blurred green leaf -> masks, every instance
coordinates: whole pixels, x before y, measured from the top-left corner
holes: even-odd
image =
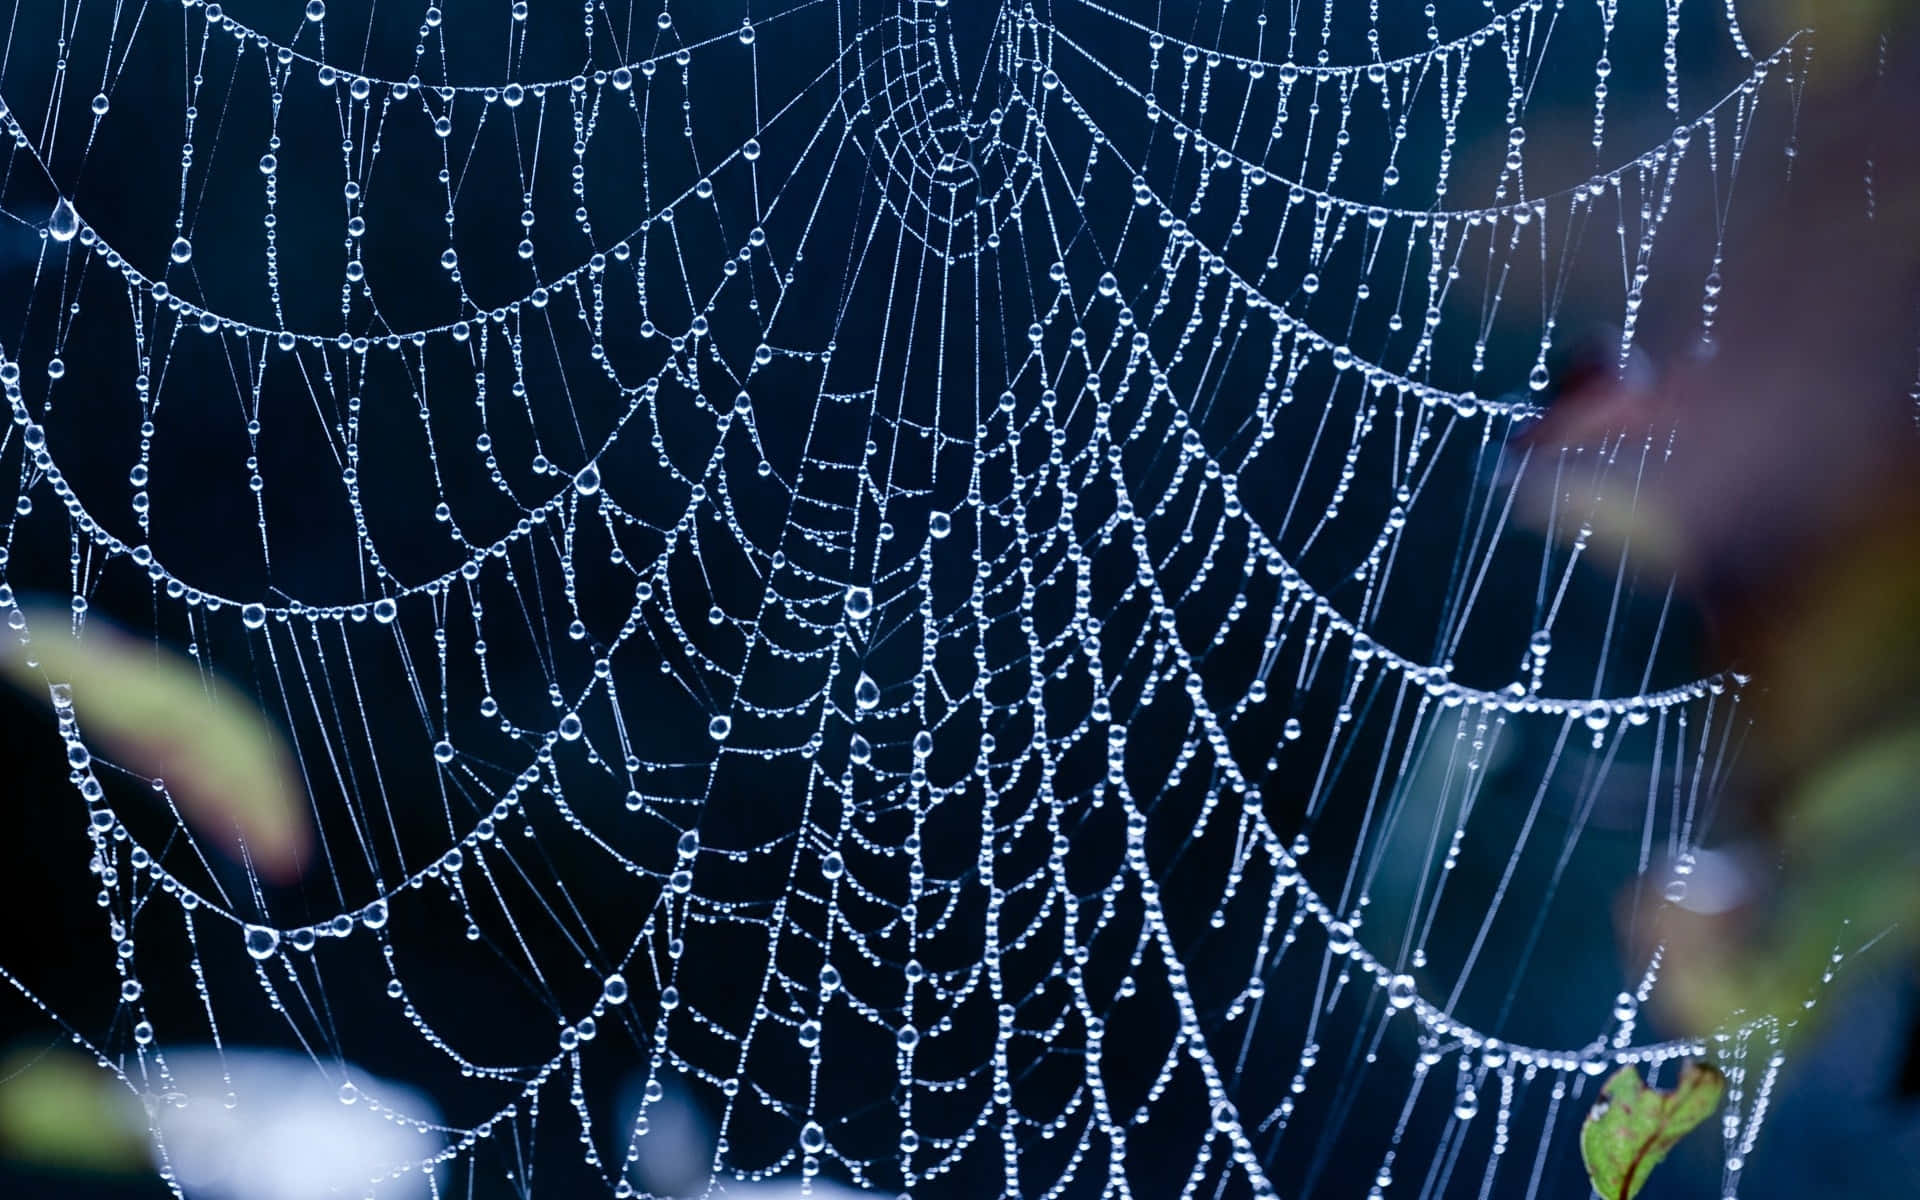
[[[0,1141],[10,1158],[44,1167],[120,1172],[146,1171],[150,1164],[146,1137],[132,1119],[136,1106],[115,1078],[78,1054],[57,1050],[46,1053],[19,1052],[0,1065]]]
[[[1583,1126],[1581,1136],[1582,1154],[1593,1189],[1605,1200],[1633,1200],[1650,1174],[1679,1140],[1709,1117],[1719,1104],[1727,1082],[1719,1069],[1698,1062],[1686,1064],[1674,1089],[1666,1091],[1645,1086],[1635,1066],[1625,1065],[1608,1080]]]
[[[1737,1020],[1742,1012],[1780,1016],[1795,1033],[1810,1028],[1812,988],[1832,973],[1834,956],[1872,942],[1881,954],[1900,955],[1920,946],[1920,858],[1915,849],[1920,820],[1913,801],[1920,776],[1920,725],[1906,723],[1861,741],[1820,766],[1782,803],[1782,867],[1769,908],[1744,929],[1670,908],[1661,914],[1657,927],[1672,966],[1663,978],[1664,1007],[1685,1029],[1709,1030]]]
[[[262,875],[283,883],[297,877],[309,851],[312,832],[303,792],[281,739],[250,699],[183,656],[121,632],[97,616],[88,618],[79,639],[67,634],[72,619],[57,609],[27,610],[32,639],[0,641],[0,672],[26,691],[59,703],[69,696],[85,739],[121,764],[163,781],[194,831],[236,857],[243,854]]]

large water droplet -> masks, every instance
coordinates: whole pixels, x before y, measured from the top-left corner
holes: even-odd
[[[873,597],[870,589],[863,587],[849,587],[845,597],[845,610],[847,615],[857,620],[863,619],[871,614],[873,607]]]
[[[272,928],[256,925],[246,925],[245,930],[245,945],[248,953],[256,960],[264,960],[273,956],[278,949],[280,938],[278,931]]]
[[[183,264],[191,259],[193,252],[192,242],[184,236],[179,236],[173,242],[170,249],[170,257],[173,262]]]
[[[48,221],[48,233],[55,241],[64,242],[70,241],[77,235],[80,225],[79,216],[69,200],[62,196],[53,210]]]
[[[1404,1009],[1410,1007],[1417,997],[1417,988],[1411,975],[1397,974],[1388,983],[1388,1000],[1395,1009]]]
[[[817,1154],[827,1145],[824,1130],[817,1122],[809,1121],[803,1126],[800,1136],[800,1146],[807,1154]]]
[[[602,484],[601,476],[596,463],[590,462],[575,476],[575,489],[583,496],[592,496],[600,491]]]
[[[1350,954],[1356,945],[1355,933],[1351,925],[1342,921],[1335,921],[1328,926],[1327,931],[1329,950],[1338,955]]]
[[[858,679],[855,691],[856,704],[863,710],[872,710],[878,706],[881,696],[879,686],[870,676],[863,672]]]

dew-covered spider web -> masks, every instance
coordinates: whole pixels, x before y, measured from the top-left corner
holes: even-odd
[[[1684,314],[1687,354],[1710,348],[1747,191],[1781,185],[1810,39],[1756,45],[1732,0],[1294,0],[444,0],[16,0],[3,37],[6,462],[20,480],[5,539],[9,638],[31,647],[110,619],[230,682],[282,730],[318,835],[303,879],[275,884],[184,817],[164,777],[89,740],[86,696],[50,678],[74,784],[54,865],[99,891],[71,979],[6,978],[153,1108],[202,1103],[168,1056],[206,1044],[291,1048],[341,1097],[406,1132],[410,1154],[356,1191],[451,1196],[666,1195],[643,1153],[667,1106],[693,1105],[715,1131],[694,1195],[772,1180],[941,1197],[1565,1196],[1584,1190],[1576,1133],[1606,1071],[1639,1062],[1657,1083],[1707,1053],[1732,1080],[1712,1141],[1734,1195],[1782,1059],[1767,1020],[1694,1042],[1647,1028],[1662,954],[1620,960],[1615,898],[1633,880],[1680,902],[1746,730],[1736,676],[1701,677],[1673,574],[1585,527],[1668,459],[1663,428],[1566,448],[1521,438],[1577,346],[1631,371],[1645,313]],[[364,1067],[435,1098],[430,1119],[359,1074]]]

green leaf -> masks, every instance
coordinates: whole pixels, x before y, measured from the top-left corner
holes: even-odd
[[[0,1152],[10,1159],[43,1167],[106,1172],[145,1172],[150,1157],[143,1122],[137,1121],[138,1104],[116,1078],[77,1053],[57,1049],[47,1052],[17,1051],[0,1065]]]
[[[1631,1200],[1639,1193],[1647,1178],[1678,1141],[1709,1117],[1719,1105],[1726,1086],[1725,1076],[1712,1065],[1695,1062],[1686,1064],[1674,1089],[1666,1091],[1645,1086],[1635,1066],[1623,1066],[1607,1082],[1581,1129],[1582,1154],[1593,1189],[1605,1200]]]
[[[120,631],[95,615],[86,620],[84,637],[70,636],[71,616],[54,608],[27,608],[32,639],[0,639],[0,676],[76,715],[82,736],[93,749],[147,776],[163,778],[182,816],[207,840],[277,883],[297,878],[314,838],[304,793],[282,740],[249,699],[217,676],[177,653]]]

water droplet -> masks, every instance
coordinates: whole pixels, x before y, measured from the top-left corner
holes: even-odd
[[[193,252],[192,242],[184,236],[179,236],[173,242],[169,251],[171,260],[175,263],[184,264],[192,258]]]
[[[595,462],[589,462],[579,473],[575,478],[574,483],[576,490],[583,496],[592,496],[600,491],[602,484],[601,477]]]
[[[931,514],[929,524],[930,535],[935,539],[944,539],[950,535],[952,528],[952,523],[950,515],[943,511],[936,511]]]
[[[266,622],[267,616],[264,606],[258,603],[251,603],[243,606],[241,613],[243,624],[246,628],[256,630],[262,628]]]
[[[1397,974],[1388,983],[1388,1000],[1395,1009],[1404,1009],[1410,1007],[1417,998],[1417,990],[1415,982],[1411,976],[1406,974]]]
[[[307,20],[317,22],[323,20],[326,12],[324,0],[309,0],[304,9]]]
[[[716,742],[725,740],[730,734],[732,725],[731,718],[725,715],[717,715],[712,718],[708,725],[708,735]]]
[[[870,589],[863,587],[850,587],[846,592],[844,604],[847,615],[856,620],[864,619],[871,614],[873,607],[873,597]]]
[[[856,703],[861,710],[871,710],[877,707],[881,698],[879,686],[870,676],[863,672],[858,679],[855,692]]]
[[[872,755],[872,748],[870,742],[863,736],[857,733],[852,736],[849,746],[849,757],[853,763],[863,765],[871,761]]]
[[[920,1037],[919,1033],[915,1027],[909,1024],[901,1026],[896,1033],[896,1045],[902,1051],[910,1051],[917,1045]]]
[[[1459,1093],[1454,1108],[1454,1116],[1462,1121],[1474,1119],[1478,1112],[1478,1097],[1474,1087],[1468,1086]]]
[[[826,1146],[826,1137],[823,1129],[817,1122],[809,1121],[803,1126],[800,1136],[800,1146],[807,1154],[818,1154]]]
[[[69,242],[78,234],[80,223],[77,212],[66,197],[62,197],[53,209],[48,222],[48,233],[56,242]]]
[[[244,927],[245,945],[248,953],[256,960],[264,960],[273,956],[277,951],[280,940],[280,933],[272,928],[256,925],[248,925]]]
[[[606,977],[603,988],[603,998],[610,1004],[617,1005],[625,1003],[629,997],[629,987],[623,975],[617,972]]]

